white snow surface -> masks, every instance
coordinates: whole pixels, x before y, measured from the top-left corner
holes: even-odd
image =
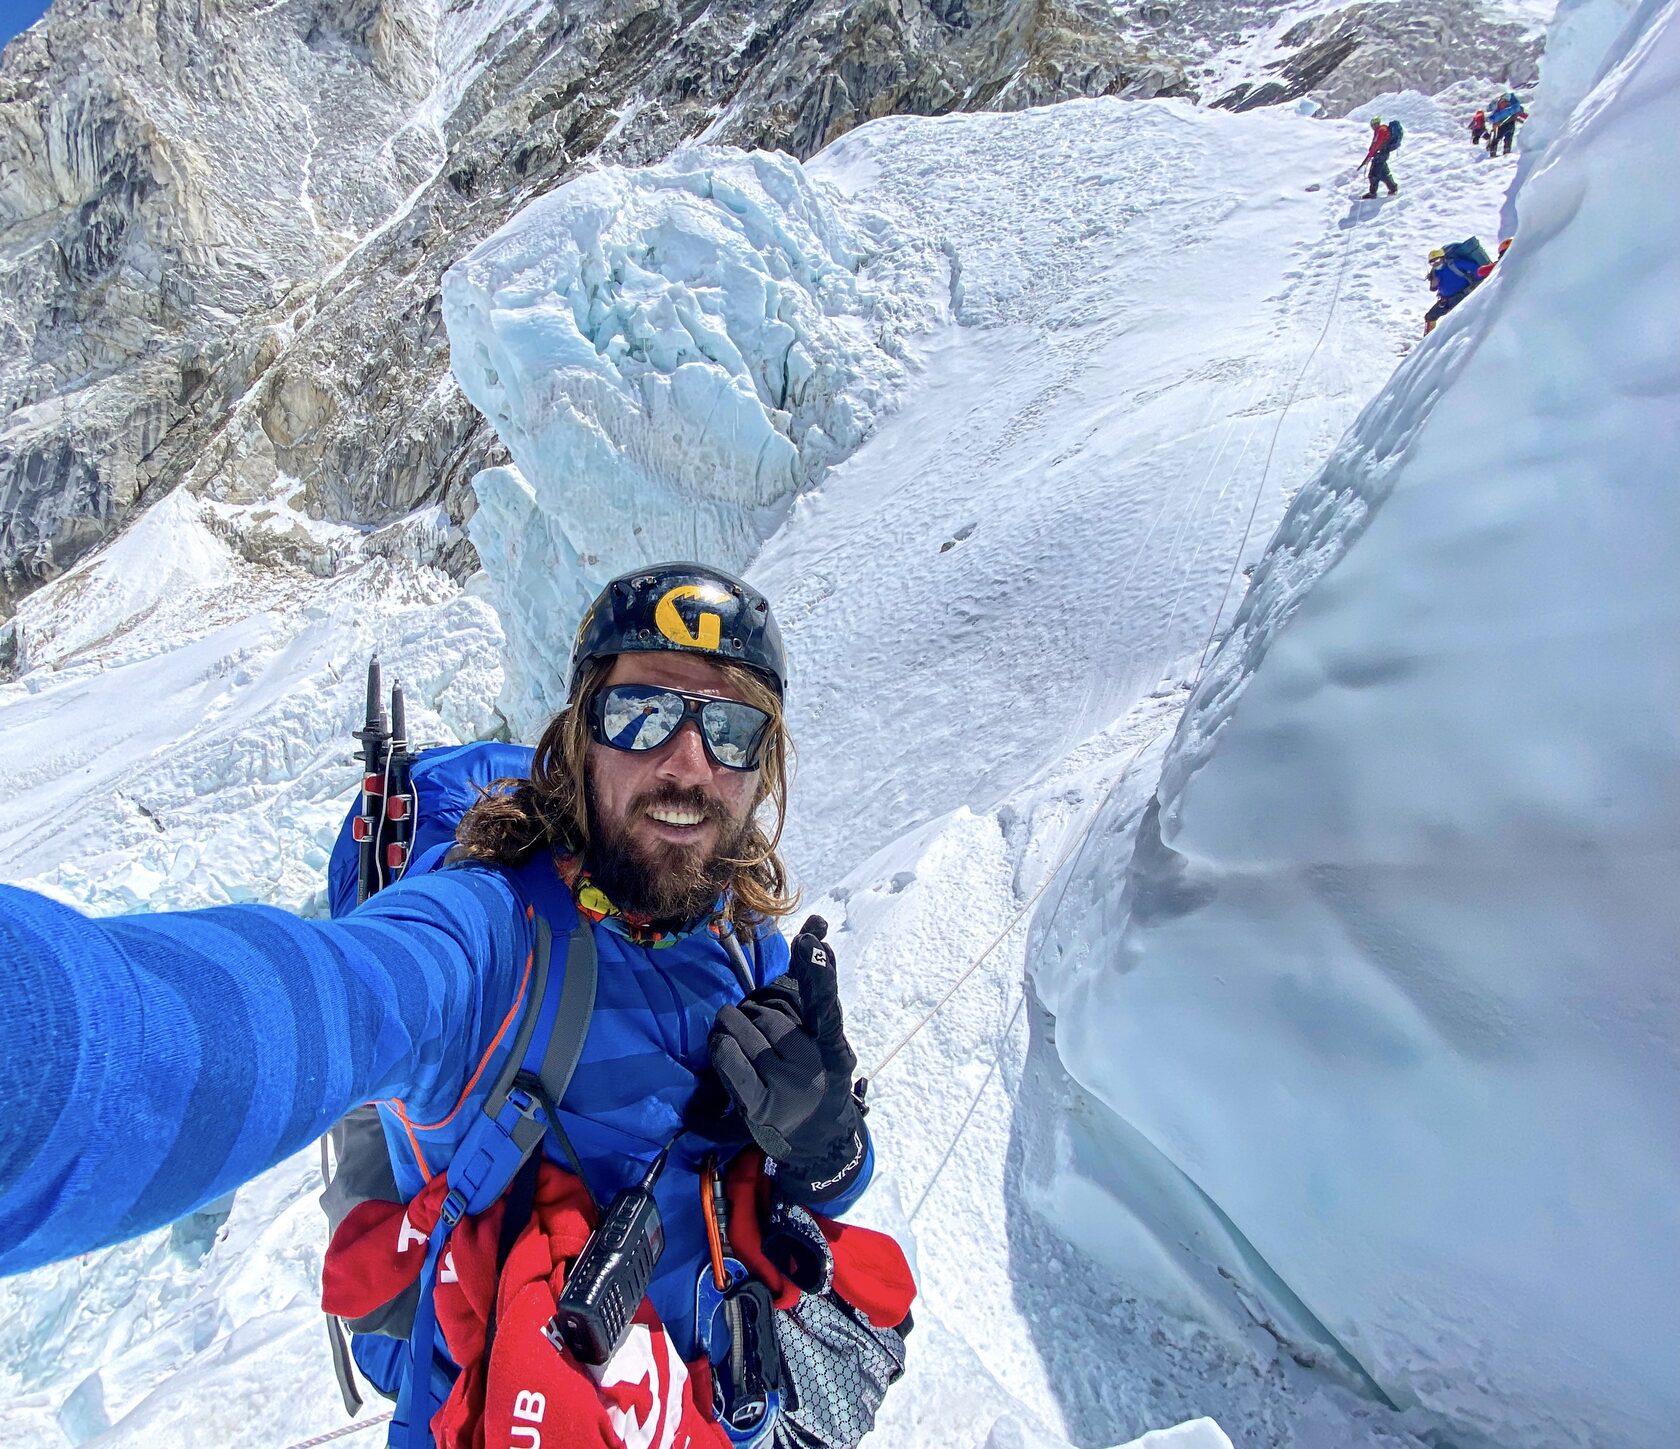
[[[656,169],[597,172],[540,202],[451,273],[445,302],[458,377],[507,442],[517,466],[483,476],[473,534],[488,571],[463,594],[425,564],[425,546],[313,533],[275,504],[264,519],[177,499],[145,552],[179,562],[180,585],[145,591],[114,547],[29,602],[24,677],[0,691],[0,869],[104,911],[257,897],[314,909],[325,848],[355,774],[347,759],[366,651],[376,646],[421,699],[425,738],[489,733],[493,699],[526,737],[555,701],[572,626],[597,582],[640,561],[697,554],[744,568],[776,601],[794,664],[790,706],[802,757],[787,845],[810,906],[833,922],[851,1033],[867,1070],[989,949],[946,1007],[889,1065],[871,1093],[882,1169],[863,1216],[906,1242],[924,1290],[909,1365],[872,1443],[1032,1449],[1139,1443],[1173,1448],[1406,1446],[1536,1421],[1513,1387],[1488,1374],[1480,1398],[1405,1379],[1442,1320],[1384,1278],[1381,1302],[1326,1299],[1319,1274],[1268,1252],[1328,1195],[1358,1199],[1364,1154],[1284,1170],[1252,1146],[1223,1196],[1177,1148],[1273,1090],[1229,1067],[1246,1043],[1195,1032],[1194,1002],[1130,1021],[1067,1000],[1138,977],[1123,869],[1203,653],[1296,492],[1310,484],[1419,328],[1424,254],[1441,240],[1479,233],[1491,243],[1510,166],[1426,126],[1407,138],[1394,202],[1351,199],[1366,127],[1283,112],[1201,113],[1181,103],[1080,102],[1036,112],[874,122],[809,164],[698,148]],[[242,1191],[219,1234],[214,1218],[0,1285],[0,1443],[277,1448],[343,1423],[314,1306],[320,1239],[307,1152]],[[1449,397],[1489,315],[1559,254],[1525,235],[1503,278],[1452,316],[1392,385],[1418,408]],[[1186,1135],[1157,1136],[1117,1088],[1172,1040]],[[300,531],[323,572],[252,565],[225,540]],[[1303,1082],[1351,1096],[1342,1058],[1291,1038]],[[1336,548],[1261,577],[1306,579]],[[1325,1263],[1357,1262],[1358,1218]],[[1560,371],[1558,417],[1586,383]],[[1480,546],[1475,533],[1434,542],[1448,556]],[[1420,1270],[1443,1245],[1419,1235]]]
[[[319,907],[325,861],[354,786],[347,731],[360,723],[366,657],[377,648],[407,687],[412,732],[423,741],[454,742],[495,728],[502,636],[493,610],[420,558],[439,533],[430,510],[369,535],[294,515],[279,501],[242,508],[207,503],[179,490],[134,520],[110,545],[25,601],[14,618],[25,668],[18,680],[0,686],[0,853],[7,879],[104,911],[179,908],[261,898],[302,910]],[[323,578],[305,567],[249,563],[247,550],[265,558],[278,539],[335,572]]]

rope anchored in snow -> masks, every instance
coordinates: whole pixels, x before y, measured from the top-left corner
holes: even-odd
[[[1082,852],[1104,807],[1126,778],[1143,747],[1140,742],[1120,773],[1107,788],[1076,837],[1031,896],[1015,913],[1003,928],[962,972],[935,1005],[910,1027],[880,1059],[866,1076],[860,1079],[860,1089],[865,1089],[894,1059],[907,1044],[936,1016],[1033,908],[1061,873],[1063,866]],[[1052,924],[1065,896],[1066,884],[1048,920]]]
[[[1300,386],[1325,339],[1336,311],[1350,253],[1350,233],[1344,231],[1341,256],[1324,324],[1293,383],[1274,428],[1242,538],[1237,549],[1199,661],[1192,689],[1192,696],[1199,685],[1243,553],[1246,548],[1269,473],[1282,426],[1296,399]]]

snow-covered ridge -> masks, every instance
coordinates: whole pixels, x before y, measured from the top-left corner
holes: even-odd
[[[1273,49],[1245,44],[1277,18],[1271,0],[1187,0],[1183,5],[1091,6],[1076,0],[1040,0],[1026,24],[1015,0],[731,0],[690,7],[600,0],[557,6],[518,0],[212,0],[191,4],[64,0],[6,48],[0,79],[0,328],[12,343],[0,355],[0,607],[8,610],[185,480],[200,494],[246,502],[283,496],[308,514],[352,525],[389,523],[422,506],[443,505],[459,525],[471,507],[468,479],[502,458],[486,425],[450,383],[435,303],[443,270],[526,203],[586,169],[665,158],[691,138],[810,154],[870,117],[1035,105],[1080,96],[1192,95],[1186,68],[1226,46],[1217,80],[1254,79]],[[1422,67],[1424,85],[1490,75],[1517,37],[1500,23],[1512,0],[1437,0],[1445,20],[1378,24],[1381,67],[1330,60],[1356,99]],[[450,563],[458,581],[473,570],[465,548]]]
[[[482,736],[495,728],[501,633],[491,608],[436,567],[441,525],[430,512],[383,531],[355,531],[254,509],[249,516],[195,499],[183,489],[136,519],[108,548],[30,597],[10,624],[10,638],[18,680],[0,686],[5,791],[0,797],[0,849],[9,879],[103,911],[184,908],[252,898],[318,910],[324,864],[354,780],[349,732],[360,719],[364,662],[377,649],[404,683],[418,739],[443,743]],[[304,549],[334,565],[323,578],[294,559]]]

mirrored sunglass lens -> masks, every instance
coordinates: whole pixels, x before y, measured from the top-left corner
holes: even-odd
[[[668,692],[620,686],[606,692],[601,711],[602,730],[607,743],[619,749],[635,751],[655,748],[669,738],[683,718],[684,706],[680,697]]]
[[[701,717],[707,740],[718,763],[733,768],[749,768],[768,718],[763,712],[752,706],[728,701],[711,701],[702,708]]]

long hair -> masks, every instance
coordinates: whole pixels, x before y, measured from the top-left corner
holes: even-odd
[[[572,701],[550,721],[536,745],[529,777],[496,780],[466,812],[457,830],[456,843],[465,856],[511,866],[521,865],[542,849],[585,857],[591,840],[584,773],[590,738],[587,720],[590,704],[602,687],[613,661],[609,658],[588,662]],[[770,719],[746,846],[730,864],[728,917],[732,926],[750,933],[759,924],[793,912],[798,894],[789,890],[786,869],[778,853],[785,818],[793,752],[780,697],[760,675],[743,665],[721,661],[717,665],[741,698],[769,714]],[[767,830],[761,813],[772,817]]]

